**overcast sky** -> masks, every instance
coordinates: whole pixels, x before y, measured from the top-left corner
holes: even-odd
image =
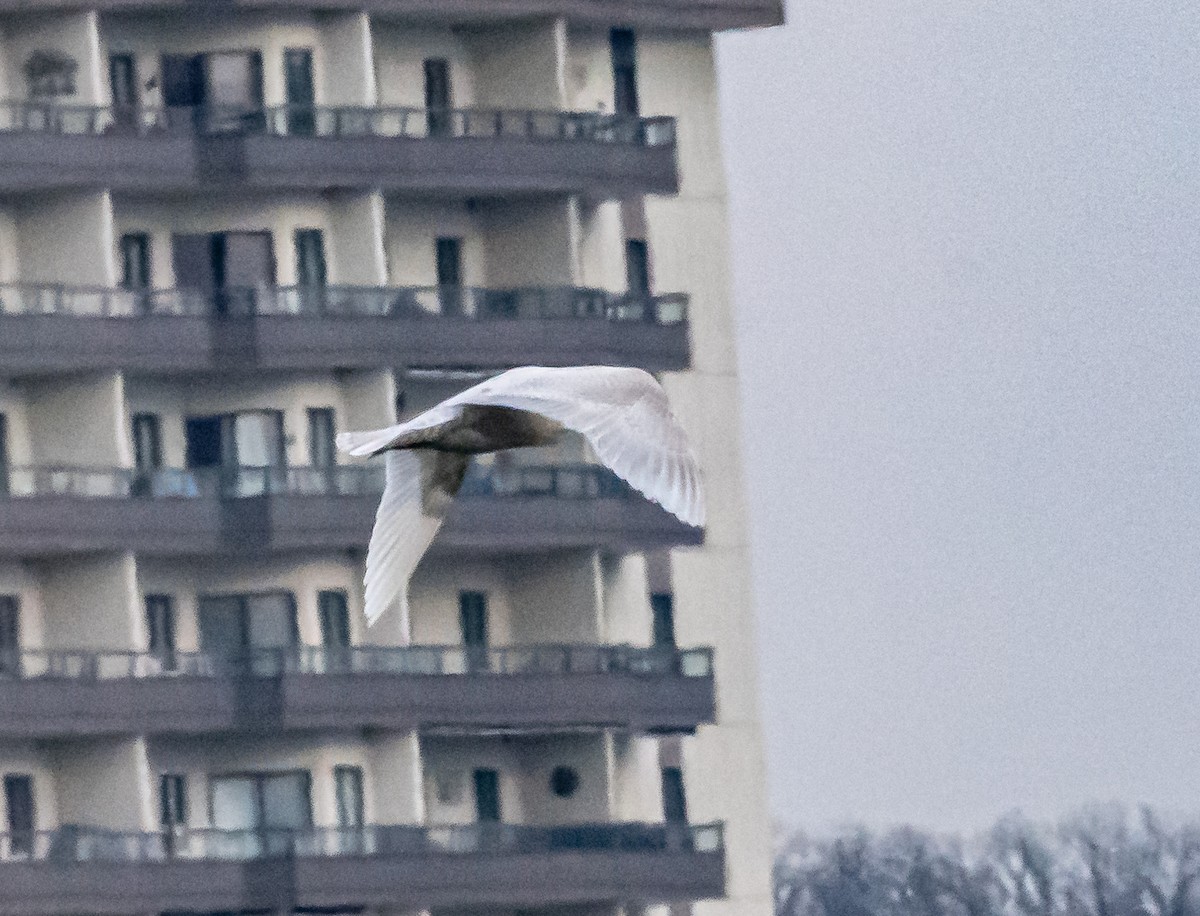
[[[874,0],[868,3],[811,0],[791,6],[787,28],[722,37],[720,46],[759,620],[762,689],[774,814],[814,829],[849,821],[973,829],[1018,806],[1036,817],[1053,816],[1089,800],[1146,801],[1179,810],[1200,810],[1200,157],[1200,19],[1193,0]]]

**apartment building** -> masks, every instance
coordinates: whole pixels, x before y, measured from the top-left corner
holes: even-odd
[[[288,913],[769,914],[769,845],[758,718],[722,172],[712,34],[782,21],[775,0],[382,0],[273,3],[157,0],[0,0],[0,502],[0,914]],[[391,424],[502,368],[529,363],[638,365],[660,376],[703,464],[710,510],[704,531],[681,524],[597,465],[582,440],[479,460],[412,586],[409,619],[390,614],[368,630],[360,612],[364,552],[383,480],[380,466],[336,454],[337,431]]]

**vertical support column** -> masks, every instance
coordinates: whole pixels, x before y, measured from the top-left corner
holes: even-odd
[[[328,196],[331,231],[331,252],[332,282],[339,284],[371,286],[384,286],[388,283],[384,243],[384,205],[382,193],[373,192],[332,192]]]
[[[692,371],[666,375],[664,380],[673,408],[695,445],[708,487],[708,520],[704,547],[672,552],[677,634],[682,645],[714,645],[717,655],[716,687],[720,721],[683,743],[691,818],[700,822],[722,820],[727,824],[728,898],[695,905],[698,915],[771,913],[770,866],[772,855],[765,786],[765,767],[755,672],[755,632],[749,575],[749,553],[738,430],[740,410],[728,257],[726,192],[723,184],[715,70],[709,34],[665,33],[638,34],[639,93],[645,114],[678,116],[680,193],[674,198],[652,197],[645,200],[645,219],[659,288],[691,292]]]
[[[600,638],[602,609],[598,556],[595,552],[574,550],[532,557],[514,558],[509,567],[509,590],[512,609],[512,642],[517,645],[532,643],[595,643]]]
[[[145,739],[139,737],[56,742],[49,749],[60,824],[92,825],[120,831],[143,832],[155,830],[157,821],[150,768]]]
[[[108,191],[86,191],[38,195],[36,199],[14,205],[13,213],[16,230],[21,279],[30,282],[62,283],[111,287],[116,285],[117,275],[112,202]]]
[[[362,12],[320,14],[318,21],[324,63],[318,98],[319,104],[332,106],[369,107],[377,104],[377,91],[369,16]]]
[[[647,577],[645,557],[640,554],[603,556],[600,562],[602,598],[602,624],[600,632],[601,641],[613,644],[650,645],[652,638],[652,623],[646,586]]]
[[[423,770],[421,740],[417,732],[384,731],[373,734],[368,740],[367,750],[372,782],[365,804],[368,822],[383,824],[424,824],[426,817],[423,783]]]
[[[475,104],[482,108],[501,108],[557,110],[561,108],[566,96],[564,67],[566,50],[565,25],[561,19],[523,22],[509,25],[497,25],[469,36],[466,40],[476,66],[475,81],[476,93]]]

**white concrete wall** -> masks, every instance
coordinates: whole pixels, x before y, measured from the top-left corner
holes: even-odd
[[[566,37],[565,82],[566,105],[570,110],[612,113],[614,104],[614,83],[610,52],[609,30],[577,26],[571,26]]]
[[[108,193],[87,191],[36,195],[12,205],[16,231],[16,260],[20,270],[20,279],[29,282],[58,283],[112,287],[117,281],[116,256],[112,231],[112,206]]]
[[[329,282],[366,282],[379,276],[378,258],[379,232],[375,225],[374,205],[366,202],[370,195],[351,195],[281,192],[273,194],[210,195],[203,199],[185,198],[119,197],[115,202],[115,239],[128,232],[145,232],[151,235],[151,260],[152,286],[167,289],[176,286],[171,256],[172,234],[229,231],[264,231],[272,233],[277,283],[285,287],[296,283],[295,230],[311,228],[323,230]],[[344,280],[339,254],[351,253]]]
[[[538,199],[534,198],[484,204],[481,210],[488,241],[489,284],[498,287],[553,285],[574,285],[577,281],[572,240],[571,208],[565,198]]]
[[[600,600],[598,570],[598,557],[589,551],[564,551],[530,557],[514,557],[507,564],[512,599],[514,636],[517,644],[544,643],[596,643],[600,637]]]
[[[6,417],[8,439],[7,444],[10,465],[15,466],[29,465],[34,462],[29,421],[28,396],[25,383],[14,379],[0,379],[0,413]]]
[[[313,824],[317,826],[335,826],[337,822],[334,771],[335,766],[357,766],[364,770],[364,812],[368,822],[376,820],[375,801],[378,795],[373,782],[371,750],[361,737],[347,733],[324,732],[320,735],[293,735],[266,737],[212,736],[201,738],[156,738],[149,743],[149,761],[155,784],[160,773],[181,774],[187,777],[189,825],[195,827],[211,826],[210,793],[211,780],[222,775],[258,772],[307,771],[310,775]]]
[[[328,224],[330,228],[325,241],[327,266],[331,268],[336,264],[336,273],[330,270],[328,279],[333,283],[353,285],[381,286],[387,284],[387,269],[384,245],[384,201],[379,192],[333,192],[328,195]]]
[[[487,593],[489,640],[493,646],[511,645],[516,641],[514,630],[514,609],[509,593],[509,582],[499,563],[483,559],[478,560],[429,556],[419,565],[410,587],[410,600],[412,641],[416,644],[459,645],[462,641],[459,605],[459,591],[478,591]]]
[[[535,737],[422,737],[427,822],[431,824],[472,823],[476,820],[473,775],[475,769],[494,769],[499,773],[502,817],[505,823],[549,824],[604,821],[607,816],[608,778],[602,734]],[[575,796],[565,799],[554,796],[549,785],[551,770],[557,765],[575,767],[581,779]]]
[[[646,646],[652,642],[652,621],[645,559],[639,554],[622,556],[610,555],[602,557],[600,566],[602,597],[600,641],[611,644],[626,644]]]
[[[565,25],[561,20],[533,20],[500,26],[492,24],[487,27],[465,33],[465,41],[474,63],[475,89],[475,104],[483,108],[550,110],[562,109],[564,103],[565,89],[562,64],[564,55]]]
[[[324,63],[321,69],[323,82],[316,90],[318,103],[335,106],[371,106],[377,103],[377,88],[373,63],[371,29],[368,16],[361,12],[317,14],[316,20],[320,38],[321,57]]]
[[[0,98],[23,100],[29,98],[27,81],[24,74],[24,66],[32,53],[39,50],[59,51],[74,59],[78,66],[75,76],[75,93],[52,97],[54,102],[71,105],[103,104],[107,97],[107,72],[100,62],[97,25],[95,12],[56,12],[7,16],[2,26],[0,42],[3,64],[0,68]]]
[[[386,210],[386,239],[390,284],[394,286],[432,286],[436,284],[436,239],[440,237],[462,238],[462,269],[465,284],[471,286],[488,285],[488,244],[481,217],[470,209],[466,202],[457,200],[437,201],[424,198],[397,196],[388,199]]]
[[[423,769],[421,741],[415,732],[376,731],[366,737],[366,753],[372,778],[364,788],[365,804],[368,822],[384,824],[419,824],[427,822],[423,783]]]
[[[44,647],[54,649],[83,649],[135,651],[146,645],[144,615],[138,591],[134,557],[128,554],[54,558],[33,564],[40,587],[40,601]]]
[[[420,25],[410,22],[374,20],[371,25],[378,88],[379,104],[386,106],[424,108],[424,60],[434,58],[444,58],[449,62],[452,106],[458,108],[469,108],[477,105],[475,64],[468,44],[459,33],[446,26]]]
[[[52,765],[58,818],[62,824],[83,824],[136,832],[157,829],[157,794],[152,782],[144,738],[118,738],[57,742],[50,746],[48,756]]]
[[[771,850],[756,672],[753,616],[738,417],[740,413],[728,260],[727,206],[720,149],[715,67],[708,34],[661,34],[638,35],[639,91],[643,113],[678,116],[681,189],[679,196],[646,199],[646,217],[658,288],[691,292],[693,370],[669,375],[664,380],[675,411],[692,438],[703,469],[709,506],[705,547],[672,552],[677,637],[681,645],[712,645],[717,653],[718,726],[700,729],[695,738],[684,742],[684,766],[690,817],[695,821],[727,821],[728,899],[695,905],[697,916],[768,914],[772,911],[770,883]]]
[[[268,11],[240,11],[233,15],[143,11],[102,16],[100,30],[104,61],[113,53],[133,53],[144,105],[161,106],[161,55],[256,50],[262,52],[264,101],[269,106],[285,104],[284,50],[294,48],[313,50],[314,88],[318,105],[325,103],[324,92],[335,87],[348,98],[336,104],[364,104],[350,99],[362,81],[363,71],[368,69],[360,41],[348,40],[338,25],[306,11],[276,10]],[[337,73],[326,73],[327,67],[336,67]],[[343,55],[350,55],[349,63],[343,63]],[[331,55],[338,54],[336,66]],[[155,86],[147,88],[152,78]],[[331,47],[324,45],[328,37]]]
[[[199,651],[198,605],[200,596],[278,591],[294,594],[301,644],[321,645],[318,592],[329,590],[346,591],[350,615],[351,639],[354,644],[368,641],[362,610],[361,577],[357,565],[343,555],[331,553],[256,559],[230,558],[212,559],[140,558],[137,570],[137,591],[139,603],[148,594],[165,594],[173,597],[176,616],[176,638],[179,651]]]
[[[90,375],[31,379],[25,383],[28,431],[32,463],[43,465],[102,468],[129,467],[132,463],[132,449],[123,413],[122,378],[114,372]]]
[[[310,408],[333,408],[336,430],[350,429],[345,417],[359,408],[349,408],[347,394],[332,372],[302,375],[275,374],[237,380],[214,378],[187,381],[142,377],[130,378],[126,383],[126,415],[148,411],[161,415],[163,458],[166,467],[182,467],[186,458],[185,418],[254,409],[276,409],[283,410],[287,458],[290,465],[305,466],[309,464],[308,420],[306,411]],[[126,422],[123,432],[124,441],[131,443],[132,433]]]

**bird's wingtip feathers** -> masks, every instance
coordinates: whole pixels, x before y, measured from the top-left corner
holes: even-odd
[[[343,432],[336,436],[336,444],[339,449],[355,457],[366,457],[375,453],[387,442],[386,430],[377,430],[361,432]]]

